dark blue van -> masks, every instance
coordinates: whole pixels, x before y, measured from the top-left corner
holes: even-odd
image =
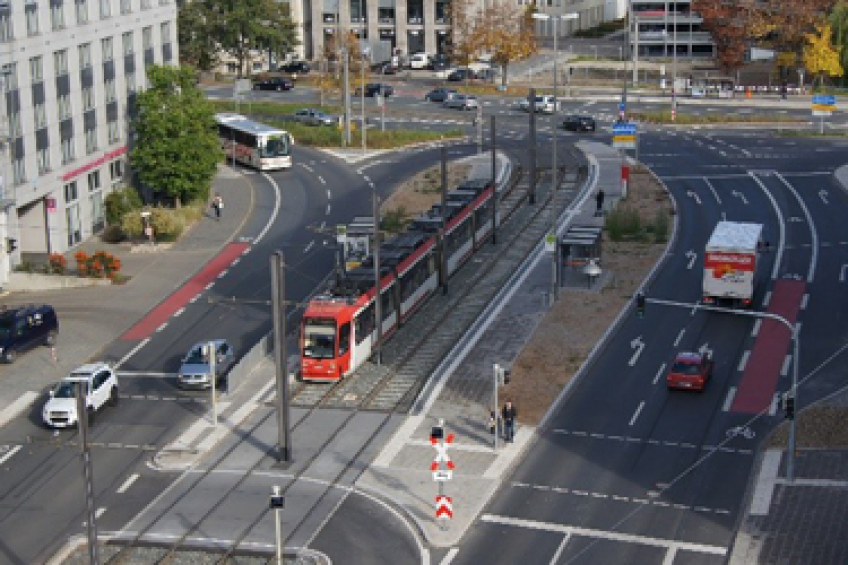
[[[26,305],[24,306],[0,306],[0,359],[6,363],[13,363],[19,353],[40,345],[54,346],[58,332],[58,319],[52,306],[46,305]]]

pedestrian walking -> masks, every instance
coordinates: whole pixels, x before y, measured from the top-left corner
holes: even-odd
[[[605,196],[605,191],[601,188],[599,188],[596,194],[596,216],[599,216],[603,214],[603,208]]]
[[[508,398],[503,407],[501,416],[503,421],[504,429],[504,439],[508,442],[513,442],[515,431],[515,419],[517,416],[517,411],[511,400]]]
[[[223,200],[220,194],[216,193],[215,197],[214,197],[212,202],[212,206],[215,212],[216,220],[220,220],[223,207]]]

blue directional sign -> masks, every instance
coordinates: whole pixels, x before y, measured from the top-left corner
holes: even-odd
[[[828,106],[836,106],[836,99],[835,95],[829,94],[817,94],[813,96],[813,105]]]
[[[637,125],[633,123],[619,123],[617,124],[613,124],[612,128],[612,132],[614,136],[620,135],[627,136],[632,136],[636,134]]]
[[[617,148],[631,149],[635,149],[636,143],[636,123],[623,123],[613,124],[612,128],[613,138],[613,146]]]

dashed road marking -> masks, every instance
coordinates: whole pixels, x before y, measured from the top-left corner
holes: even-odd
[[[590,438],[595,440],[612,441],[622,443],[641,443],[658,446],[694,450],[699,449],[703,451],[711,451],[719,448],[716,446],[706,444],[699,446],[693,443],[671,440],[659,440],[651,438],[644,438],[629,436],[611,435],[596,433],[591,433],[580,430],[555,429],[551,431],[556,434],[567,435],[582,438]],[[744,455],[750,455],[754,452],[750,449],[738,449],[722,448],[722,451],[729,453],[736,453]]]

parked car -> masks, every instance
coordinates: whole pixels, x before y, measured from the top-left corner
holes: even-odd
[[[283,65],[282,70],[287,73],[294,74],[306,74],[310,72],[311,68],[307,61],[292,61]]]
[[[458,68],[450,72],[447,77],[447,81],[458,82],[475,78],[475,74],[471,69],[465,68]]]
[[[437,71],[445,70],[450,68],[451,64],[449,57],[442,55],[436,55],[431,58],[429,64],[427,68],[432,70]]]
[[[551,95],[537,95],[535,98],[535,112],[542,113],[552,114],[556,111],[557,105],[555,97]],[[519,108],[524,111],[529,112],[531,106],[529,97],[519,100]]]
[[[368,97],[372,97],[379,94],[386,97],[393,95],[394,91],[392,86],[384,83],[369,83],[365,85],[364,95]],[[362,89],[357,87],[356,95],[362,95]]]
[[[416,53],[411,56],[409,60],[409,68],[419,70],[428,68],[430,64],[430,56],[427,54],[422,52],[420,53]]]
[[[0,358],[6,363],[13,363],[19,354],[40,345],[54,346],[58,332],[58,320],[54,308],[48,305],[28,305],[17,307],[3,307],[0,311]]]
[[[372,72],[378,73],[386,75],[392,75],[396,74],[400,70],[398,66],[390,61],[383,61],[370,66]]]
[[[296,111],[294,115],[294,120],[298,122],[313,126],[328,125],[332,126],[338,124],[338,117],[326,113],[321,110],[311,108],[307,108]]]
[[[443,106],[447,108],[455,108],[463,110],[475,110],[480,106],[475,95],[457,93],[443,102]]]
[[[425,95],[425,100],[433,102],[443,102],[457,93],[456,89],[444,88],[437,88],[432,90]]]
[[[210,345],[214,345],[216,355],[215,372],[215,382],[217,387],[224,383],[227,374],[234,364],[234,350],[225,339],[214,339],[195,344],[189,351],[183,359],[178,374],[178,385],[182,388],[207,389],[212,386],[210,363]]]
[[[596,124],[595,120],[592,116],[584,115],[568,115],[564,120],[562,126],[564,129],[577,132],[584,131],[596,131]]]
[[[257,82],[253,84],[253,90],[265,90],[286,91],[294,88],[294,84],[290,79],[283,77],[274,77]]]
[[[42,419],[47,426],[53,428],[65,428],[77,426],[79,417],[77,410],[76,390],[78,386],[82,386],[89,423],[93,423],[94,413],[108,404],[116,407],[119,401],[118,390],[118,382],[114,370],[108,365],[102,362],[83,365],[73,371],[59,382],[49,393],[49,397],[42,410]]]

